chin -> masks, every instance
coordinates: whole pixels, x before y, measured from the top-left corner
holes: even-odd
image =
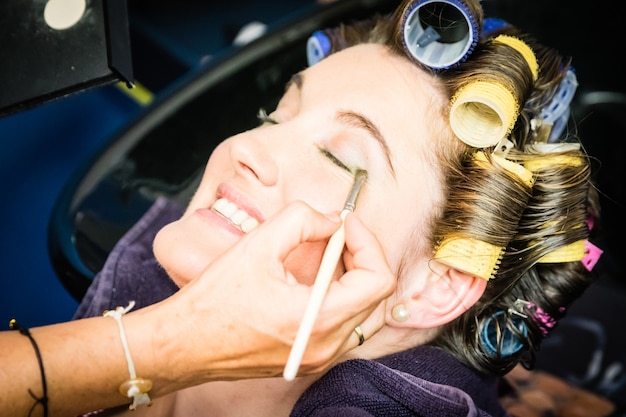
[[[157,233],[153,243],[153,252],[157,261],[178,287],[183,287],[193,279],[199,277],[206,268],[212,259],[208,259],[205,252],[200,251],[196,248],[188,247],[186,240],[177,239],[176,228],[175,224],[171,224],[166,226]]]
[[[190,255],[170,251],[166,256],[159,257],[157,254],[156,258],[160,265],[174,282],[178,287],[182,287],[189,283],[192,280],[200,276],[209,264],[208,261],[201,265],[197,261],[193,263],[193,257],[188,256]],[[155,255],[157,252],[155,248]]]

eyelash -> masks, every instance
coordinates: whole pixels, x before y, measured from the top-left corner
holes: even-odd
[[[265,109],[261,108],[260,108],[257,115],[257,118],[261,125],[268,124],[274,125],[278,124],[278,122],[270,117],[267,113]]]
[[[333,154],[328,150],[324,148],[318,147],[319,151],[323,155],[328,159],[334,164],[339,167],[347,171],[352,173],[352,169],[351,169]],[[279,123],[268,115],[265,109],[261,108],[260,107],[257,117],[261,125],[268,124],[275,125]]]
[[[327,149],[323,148],[318,148],[320,152],[334,164],[343,169],[349,172],[350,172],[354,171],[351,169],[329,151]]]

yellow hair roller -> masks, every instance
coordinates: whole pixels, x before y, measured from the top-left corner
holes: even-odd
[[[506,159],[497,155],[492,155],[493,161],[508,171],[514,174],[520,178],[526,186],[530,188],[534,185],[535,178],[532,172],[525,167],[521,165]],[[482,163],[486,164],[488,163],[486,155],[482,152],[476,152],[474,159]]]
[[[494,146],[503,138],[508,136],[514,125],[518,115],[519,105],[513,93],[502,84],[490,81],[478,80],[467,84],[459,89],[451,101],[450,116],[450,124],[455,134],[465,143],[471,146],[481,148]]]
[[[533,81],[536,81],[538,77],[539,67],[536,57],[532,49],[523,41],[516,37],[511,36],[507,35],[499,35],[493,39],[494,42],[498,42],[506,45],[514,49],[523,56],[529,67],[532,73],[533,77]]]
[[[529,170],[535,172],[547,168],[554,166],[572,166],[574,167],[582,165],[582,159],[578,157],[569,155],[544,155],[544,156],[531,160],[524,162],[524,166]]]
[[[439,246],[435,254],[435,258],[446,264],[464,272],[483,279],[488,280],[494,277],[499,267],[501,258],[505,250],[505,247],[501,247],[479,240],[472,238],[457,238],[451,237],[443,241]],[[534,183],[534,178],[533,174],[522,166],[506,159],[496,155],[492,155],[493,161],[508,171],[519,177],[529,189]],[[475,161],[479,164],[485,165],[489,163],[485,153],[479,151],[474,154]]]
[[[581,261],[585,257],[586,251],[585,244],[585,240],[580,240],[573,243],[559,248],[549,253],[538,260],[539,263],[555,263],[570,262]]]
[[[556,263],[580,261],[585,257],[586,252],[585,239],[560,247],[552,251],[540,258],[537,262],[542,263]],[[556,226],[558,221],[549,221],[544,226],[545,229]],[[582,227],[582,225],[574,226],[574,230]],[[533,245],[538,243],[536,242],[532,242]],[[561,232],[556,232],[563,234],[562,230]]]
[[[435,254],[436,259],[458,270],[486,280],[493,278],[500,264],[500,261],[505,248],[496,246],[473,238],[452,238],[446,240],[440,244]]]
[[[556,152],[566,152],[580,149],[580,145],[576,143],[564,143],[560,144],[536,144],[532,148],[541,154],[534,159],[528,160],[524,162],[525,168],[531,171],[536,172],[543,169],[555,166],[567,166],[578,167],[583,164],[583,159],[578,156],[567,155],[558,153]]]

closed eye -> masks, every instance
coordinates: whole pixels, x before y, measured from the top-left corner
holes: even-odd
[[[352,173],[352,169],[351,169],[328,150],[323,148],[318,148],[322,155],[329,159],[333,163],[344,170]],[[275,125],[279,123],[269,116],[265,110],[266,109],[260,108],[257,117],[261,125]]]
[[[351,173],[352,173],[352,169],[351,169],[340,160],[327,150],[323,148],[319,148],[319,150],[322,154],[323,155],[336,165],[341,168]]]

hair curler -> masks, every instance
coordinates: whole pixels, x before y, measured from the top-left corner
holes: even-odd
[[[519,336],[509,329],[506,324],[506,317],[504,311],[498,311],[487,319],[480,332],[480,338],[483,348],[488,355],[492,357],[508,357],[517,353],[524,347],[524,343]],[[523,318],[511,313],[511,323],[523,337],[528,337],[528,330]]]
[[[479,39],[479,16],[472,12],[464,2],[457,0],[417,0],[409,5],[404,12],[401,28],[404,47],[417,61],[435,70],[441,70],[450,68],[465,60],[471,54]]]
[[[505,85],[489,80],[475,80],[468,83],[459,89],[451,100],[450,117],[450,125],[454,132],[462,141],[471,146],[480,148],[494,146],[509,135],[513,128],[518,116],[520,106],[512,92]]]
[[[323,31],[319,30],[313,33],[309,38],[307,42],[307,56],[308,66],[312,66],[323,59],[330,54],[331,46],[331,42],[327,35]]]
[[[570,105],[578,87],[578,83],[575,70],[570,67],[558,88],[551,101],[542,109],[541,114],[544,123],[552,126],[548,142],[553,143],[558,141],[567,124],[570,114]]]
[[[482,32],[481,36],[484,38],[488,37],[495,32],[505,28],[510,25],[506,20],[494,17],[484,18],[482,28]]]

